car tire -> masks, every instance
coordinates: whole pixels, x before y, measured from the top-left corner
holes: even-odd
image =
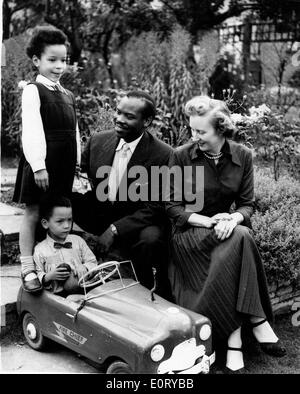
[[[46,339],[43,335],[41,331],[40,327],[35,317],[29,313],[28,312],[24,315],[22,324],[23,330],[23,332],[27,342],[28,342],[29,346],[35,350],[43,350],[46,344]]]
[[[133,372],[129,365],[125,362],[121,361],[114,361],[108,368],[106,374],[133,374]]]

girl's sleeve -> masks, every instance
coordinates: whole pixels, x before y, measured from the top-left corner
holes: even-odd
[[[46,143],[43,125],[40,110],[40,100],[38,90],[36,86],[31,83],[24,88],[22,96],[22,142],[24,155],[31,167],[33,172],[46,168],[45,162],[46,156]]]

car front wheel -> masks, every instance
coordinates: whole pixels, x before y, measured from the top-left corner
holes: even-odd
[[[36,350],[41,350],[45,347],[46,343],[46,338],[42,335],[40,327],[35,317],[29,313],[26,313],[23,318],[23,323],[22,323],[24,335],[30,347]]]
[[[121,361],[114,361],[108,368],[106,374],[133,374],[133,372],[129,365],[125,362]]]

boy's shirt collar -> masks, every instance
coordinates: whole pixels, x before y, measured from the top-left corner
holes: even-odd
[[[68,234],[66,238],[63,242],[59,241],[55,241],[49,234],[47,234],[46,239],[49,244],[54,248],[54,243],[58,243],[56,242],[63,244],[66,242],[72,242],[71,237],[70,239],[70,234]]]

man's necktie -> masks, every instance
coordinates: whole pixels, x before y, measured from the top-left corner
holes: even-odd
[[[64,248],[71,249],[72,247],[72,242],[58,243],[60,242],[54,242],[54,248],[59,249]]]
[[[118,161],[113,173],[109,180],[109,200],[111,201],[115,201],[117,193],[117,191],[120,185],[123,176],[127,168],[128,163],[129,159],[129,153],[130,149],[127,143],[124,143],[119,153]]]

